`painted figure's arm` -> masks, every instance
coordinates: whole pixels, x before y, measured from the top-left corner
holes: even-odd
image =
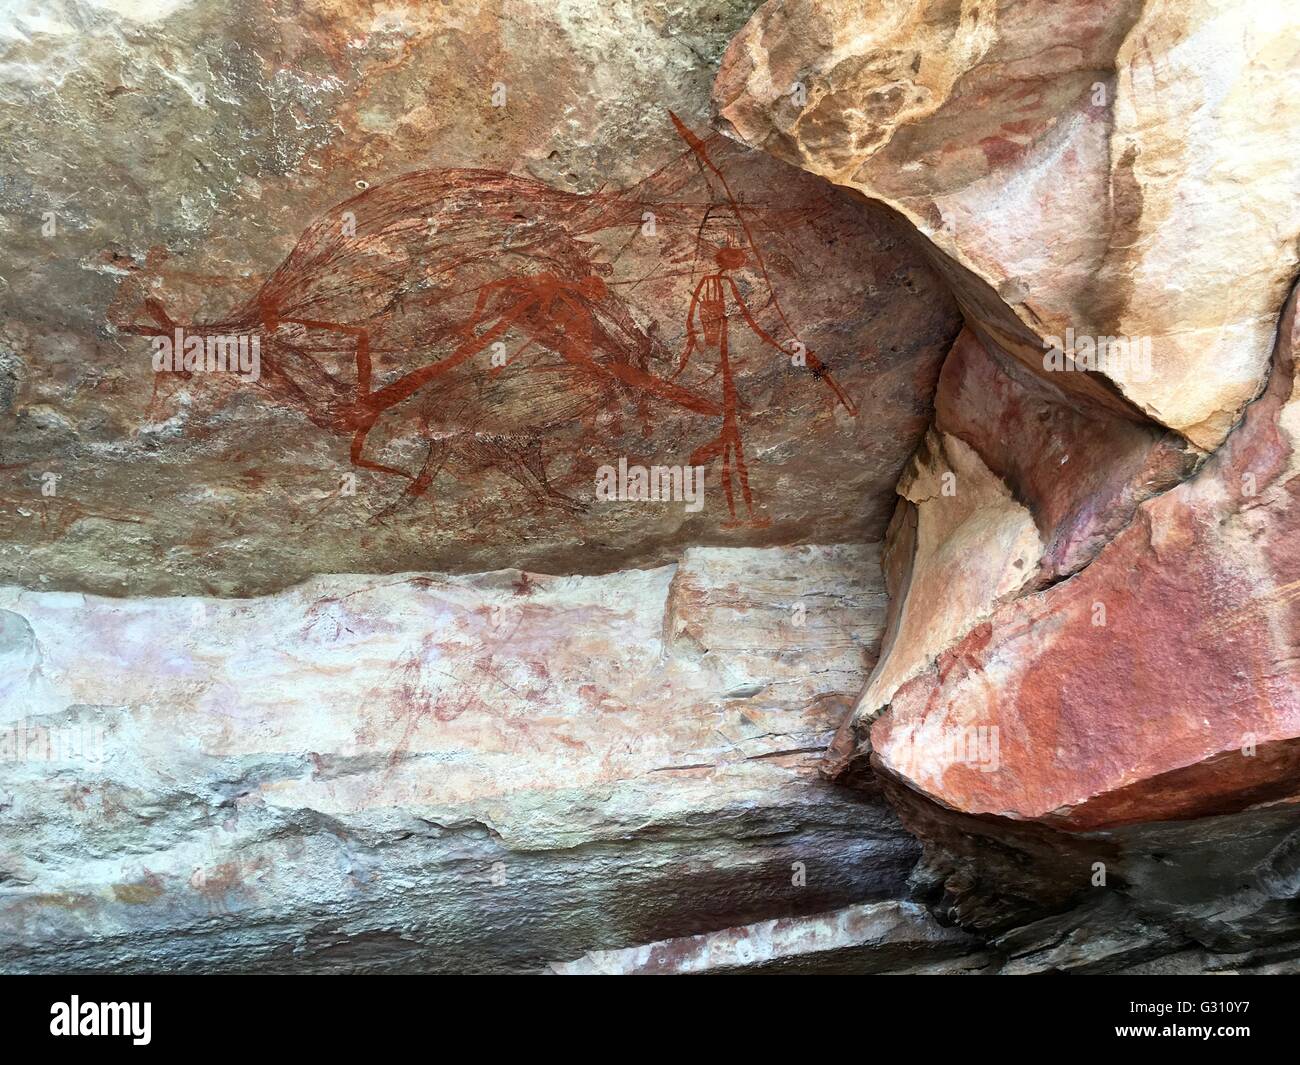
[[[850,414],[855,416],[858,412],[856,407],[843,392],[831,374],[828,367],[809,349],[805,348],[803,354],[808,371],[814,376],[823,381],[831,388],[838,400]],[[756,335],[767,344],[787,356],[794,354],[780,344],[756,322],[741,296],[733,279],[728,276],[727,280],[744,319]]]
[[[694,323],[697,315],[699,295],[706,281],[701,281],[694,292],[690,303],[686,322],[687,334],[687,341],[678,367],[669,380],[674,380],[684,372],[688,364],[690,356],[698,342]]]

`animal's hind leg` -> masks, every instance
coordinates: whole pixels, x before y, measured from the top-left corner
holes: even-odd
[[[446,440],[430,439],[425,458],[418,473],[398,497],[376,515],[376,519],[381,519],[395,512],[404,505],[422,496],[429,490],[437,476],[442,469],[450,452],[450,445]]]
[[[520,465],[529,472],[539,487],[544,497],[562,509],[572,513],[579,513],[586,510],[586,504],[564,493],[550,483],[542,451],[542,443],[540,438],[531,438],[518,446],[517,454]]]
[[[369,425],[356,431],[353,437],[350,450],[350,461],[356,467],[399,476],[411,481],[415,480],[409,472],[366,459],[361,455],[369,434],[373,426]]]
[[[450,444],[444,440],[430,440],[426,456],[419,472],[413,481],[405,490],[404,495],[414,499],[425,494],[444,465],[450,450]]]
[[[496,460],[494,464],[536,498],[556,506],[570,513],[579,513],[586,509],[585,504],[565,494],[551,484],[546,471],[540,438],[530,437],[524,440],[510,439],[501,440],[492,444],[491,451]]]

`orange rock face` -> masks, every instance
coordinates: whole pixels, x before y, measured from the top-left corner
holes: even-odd
[[[1207,815],[1300,795],[1300,681],[1295,658],[1300,639],[1295,600],[1300,583],[1300,550],[1296,538],[1294,426],[1299,409],[1293,398],[1294,309],[1288,310],[1270,384],[1226,444],[1194,477],[1138,507],[1130,524],[1075,577],[1006,606],[899,691],[870,734],[878,765],[947,805],[964,811],[1036,819],[1075,830]]]

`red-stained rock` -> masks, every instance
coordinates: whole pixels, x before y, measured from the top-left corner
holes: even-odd
[[[1188,482],[1139,506],[1131,524],[1075,577],[1005,607],[939,658],[935,666],[902,686],[870,734],[878,766],[946,805],[966,812],[1039,820],[1073,829],[1207,815],[1300,796],[1300,616],[1295,603],[1300,572],[1300,512],[1293,504],[1299,407],[1292,397],[1292,359],[1296,339],[1294,306],[1286,313],[1270,385],[1223,448]]]
[[[832,748],[831,775],[860,782],[869,750],[879,768],[953,810],[1084,828],[1231,811],[1300,793],[1300,712],[1291,585],[1300,577],[1290,493],[1297,414],[1291,403],[1291,312],[1262,398],[1283,303],[1294,278],[1296,167],[1277,152],[1276,124],[1293,104],[1299,25],[1287,5],[1106,3],[937,6],[899,0],[864,7],[837,0],[778,0],[765,6],[728,48],[713,94],[722,120],[734,135],[893,208],[916,227],[958,300],[968,326],[949,353],[937,390],[935,424],[899,483],[900,502],[884,551],[891,602],[879,664]],[[1093,364],[1091,350],[1118,337],[1151,348],[1149,363]]]
[[[1019,364],[989,350],[970,329],[960,334],[945,362],[936,395],[936,426],[971,445],[989,468],[1031,512],[1045,544],[1040,564],[1041,581],[1057,580],[1087,563],[1131,518],[1138,502],[1177,483],[1191,468],[1192,457],[1178,436],[1146,422],[1125,418],[1105,409],[1076,404],[1047,377],[1030,373]]]
[[[899,483],[900,505],[886,537],[887,584],[891,599],[880,662],[834,747],[831,775],[853,774],[862,730],[904,684],[983,622],[1003,603],[1068,575],[1087,563],[1132,518],[1138,502],[1177,483],[1194,460],[1177,435],[1098,407],[1081,405],[1047,381],[988,349],[970,328],[959,335],[945,363],[935,400],[935,427]]]

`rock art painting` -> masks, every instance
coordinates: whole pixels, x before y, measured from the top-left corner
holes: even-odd
[[[187,251],[167,245],[165,232],[142,234],[142,251],[115,251],[112,292],[97,293],[92,321],[57,332],[19,315],[10,330],[28,349],[37,332],[62,338],[48,351],[14,357],[14,427],[0,455],[6,572],[43,586],[106,593],[250,594],[278,590],[317,571],[478,570],[508,565],[589,573],[669,562],[690,543],[748,546],[878,539],[890,517],[892,482],[929,419],[932,384],[958,324],[954,305],[900,223],[843,192],[748,150],[663,105],[639,120],[663,134],[620,184],[594,174],[590,190],[567,189],[517,166],[375,166],[274,211],[265,196],[245,202]],[[598,475],[623,469],[701,481],[688,507],[672,487],[656,507],[633,506],[638,488],[625,475],[607,492]],[[234,268],[220,234],[233,224],[259,231],[256,268]],[[86,448],[106,456],[108,476],[80,476],[72,465]],[[91,372],[89,391],[55,382]]]
[[[1128,975],[1129,981],[1021,982],[1010,1011],[1002,983],[973,979],[940,1000],[898,980],[873,983],[872,1010],[931,1050],[1016,1056],[1052,1045],[1034,1022],[1102,1052],[1127,1039],[1289,1040],[1288,986],[1263,977],[1300,974],[1300,584],[1296,286],[1300,279],[1300,6],[1280,0],[0,0],[0,975],[55,977],[0,999],[16,1055],[99,1038],[224,1054],[388,1052],[392,1016],[433,1016],[424,984],[364,975]],[[177,975],[289,976],[269,995],[234,994],[220,1016]],[[512,1004],[519,1031],[551,1030],[573,1011],[540,995]],[[1172,976],[1245,975],[1189,987]]]
[[[169,353],[155,383],[154,418],[169,374],[191,382],[206,366],[202,356],[174,358],[186,335],[247,338],[258,354],[257,382],[268,403],[294,408],[321,429],[347,439],[351,466],[406,481],[399,496],[381,515],[430,491],[441,468],[471,456],[516,481],[536,503],[578,513],[588,505],[550,482],[542,447],[548,436],[575,422],[598,434],[601,416],[639,421],[649,436],[656,409],[698,416],[708,439],[681,456],[688,467],[719,465],[729,524],[737,524],[736,485],[747,523],[768,525],[756,517],[743,436],[748,406],[737,379],[745,359],[763,358],[826,387],[828,399],[853,417],[858,411],[825,364],[802,340],[782,307],[760,245],[825,218],[828,200],[789,209],[738,200],[712,154],[721,138],[703,139],[669,114],[686,147],[684,155],[629,190],[574,195],[498,171],[450,170],[411,173],[370,188],[336,207],[307,231],[262,287],[231,318],[180,325],[154,297],[124,331],[158,338]],[[643,327],[624,290],[664,286],[690,289],[681,351],[672,351],[654,321]],[[408,470],[374,458],[371,437],[403,421],[415,426],[426,451]],[[628,245],[639,238],[657,240],[660,264],[646,274],[626,277]],[[738,331],[760,347],[746,352]]]

